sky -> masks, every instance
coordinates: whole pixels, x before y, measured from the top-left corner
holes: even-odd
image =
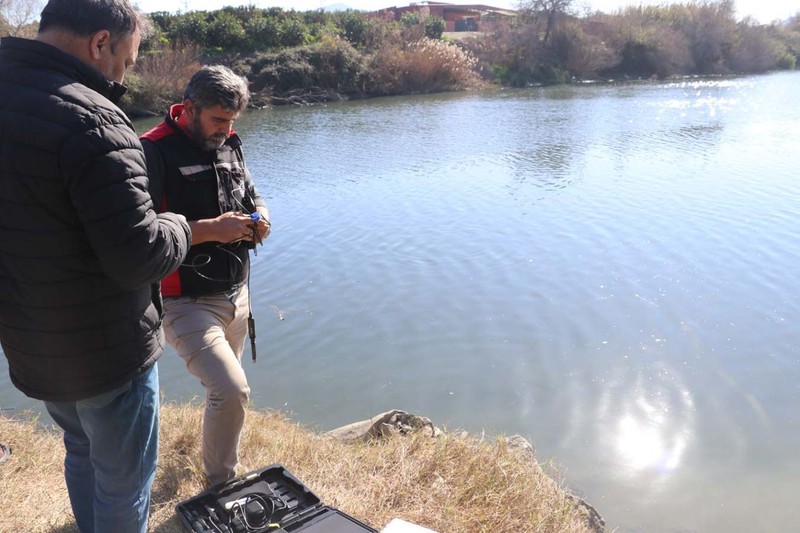
[[[273,7],[281,7],[285,9],[305,10],[325,8],[330,5],[344,5],[352,9],[373,10],[396,6],[403,6],[419,0],[245,0],[132,0],[143,12],[159,11],[182,12],[193,10],[214,10],[230,5],[253,5],[260,8]],[[800,12],[800,0],[734,0],[738,20],[748,16],[761,23],[767,23],[788,18]],[[618,9],[632,5],[655,5],[676,3],[680,0],[574,0],[574,6],[611,13]],[[519,0],[441,0],[456,4],[474,3],[513,9],[517,7]]]

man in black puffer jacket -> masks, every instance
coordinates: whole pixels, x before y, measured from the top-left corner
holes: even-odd
[[[50,0],[43,10],[37,40],[5,38],[0,43],[0,341],[8,361],[11,380],[26,395],[45,401],[47,411],[64,430],[66,482],[78,526],[82,532],[146,532],[151,486],[156,468],[158,423],[158,381],[156,361],[162,352],[161,303],[157,282],[181,265],[191,240],[191,232],[184,216],[153,211],[142,148],[130,121],[115,103],[125,90],[121,83],[127,68],[134,64],[145,19],[125,0]]]

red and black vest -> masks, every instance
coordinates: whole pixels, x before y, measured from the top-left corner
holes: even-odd
[[[182,130],[175,120],[183,110],[183,105],[172,105],[166,120],[140,137],[147,159],[151,195],[160,212],[168,211],[182,214],[190,221],[212,218],[229,211],[252,212],[261,203],[252,180],[245,168],[240,138],[234,132],[218,150],[204,151]],[[247,240],[234,243],[208,242],[192,245],[186,258],[178,270],[162,280],[162,295],[167,296],[201,296],[227,292],[242,284],[246,279],[249,257]]]

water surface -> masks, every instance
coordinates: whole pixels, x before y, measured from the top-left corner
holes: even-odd
[[[795,102],[800,73],[756,77],[605,86],[577,86],[396,98],[251,112],[237,122],[250,168],[272,210],[273,234],[254,259],[251,287],[258,329],[258,362],[245,361],[256,407],[285,410],[302,423],[325,431],[396,407],[427,416],[442,427],[492,435],[520,433],[535,445],[540,461],[552,460],[567,485],[599,509],[611,528],[621,532],[738,532],[795,530],[800,519],[795,484],[800,477],[798,400],[800,396],[798,244],[800,111]],[[171,350],[161,361],[162,388],[168,400],[189,400],[203,393]],[[14,390],[3,370],[0,406],[19,409],[38,406]],[[142,132],[154,121],[136,124]]]

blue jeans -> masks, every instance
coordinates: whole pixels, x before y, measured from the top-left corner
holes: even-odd
[[[74,402],[45,402],[46,408],[56,423],[64,430],[65,457],[65,477],[72,508],[79,530],[83,533],[146,533],[150,501],[150,492],[156,469],[158,446],[159,387],[157,365],[150,369],[119,388],[87,399]]]

